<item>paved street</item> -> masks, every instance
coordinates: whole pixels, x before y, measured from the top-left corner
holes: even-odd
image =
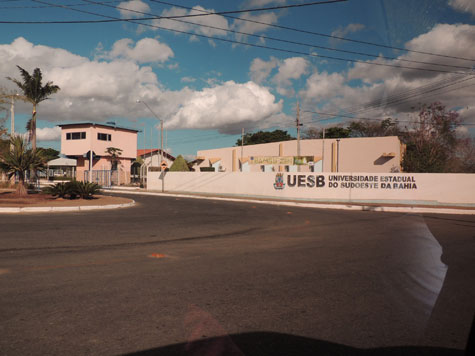
[[[0,355],[115,355],[132,353],[170,355],[257,355],[346,354],[463,355],[475,309],[475,216],[453,215],[425,215],[310,209],[232,202],[167,197],[133,196],[138,205],[128,209],[67,213],[0,215]]]

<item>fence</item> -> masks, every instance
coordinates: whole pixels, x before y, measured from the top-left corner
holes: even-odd
[[[112,186],[114,179],[117,180],[117,175],[116,173],[114,177],[114,172],[117,173],[117,171],[105,170],[93,170],[92,173],[92,180],[89,179],[89,172],[91,171],[84,171],[84,181],[88,181],[87,182],[91,181],[100,185],[107,188]]]
[[[475,174],[435,174],[375,173],[302,173],[295,172],[269,173],[251,172],[247,173],[235,172],[222,173],[204,172],[148,172],[147,188],[153,190],[161,190],[163,181],[165,191],[213,194],[232,196],[261,197],[279,200],[291,199],[296,200],[340,202],[376,202],[414,204],[433,204],[469,206],[475,206]]]

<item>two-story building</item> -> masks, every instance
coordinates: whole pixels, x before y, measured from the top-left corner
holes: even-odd
[[[110,124],[94,123],[81,123],[61,124],[61,153],[69,157],[77,160],[76,175],[76,179],[82,181],[92,180],[93,181],[101,182],[100,176],[109,171],[114,173],[112,178],[115,184],[128,184],[130,181],[131,163],[136,159],[137,149],[137,136],[138,130],[118,126]],[[92,179],[88,174],[92,170]],[[116,151],[115,155],[112,151]]]

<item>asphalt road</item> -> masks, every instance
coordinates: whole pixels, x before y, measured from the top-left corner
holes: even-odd
[[[0,355],[114,355],[131,353],[169,355],[358,355],[362,354],[423,355],[463,355],[475,310],[475,216],[425,215],[311,209],[168,197],[135,196],[137,207],[117,210],[66,213],[0,215]]]

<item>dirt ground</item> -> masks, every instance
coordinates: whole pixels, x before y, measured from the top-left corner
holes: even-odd
[[[101,195],[95,195],[93,199],[88,200],[82,199],[77,199],[71,200],[69,199],[55,198],[50,195],[36,193],[30,194],[25,197],[19,197],[16,195],[14,190],[8,189],[0,189],[0,207],[37,207],[44,206],[48,207],[53,206],[89,206],[100,205],[123,204],[131,202],[133,201],[131,199]]]

